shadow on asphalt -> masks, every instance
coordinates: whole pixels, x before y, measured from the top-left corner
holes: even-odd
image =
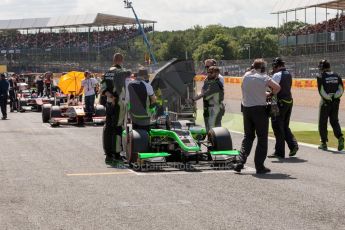
[[[298,178],[292,177],[290,176],[292,175],[277,173],[270,173],[268,174],[252,174],[252,176],[257,178],[260,179],[278,180],[297,179]]]
[[[275,158],[275,161],[272,161],[272,163],[305,163],[309,161],[307,160],[296,157],[291,157],[289,158],[285,158],[283,159],[279,158]]]
[[[344,154],[345,156],[345,152],[344,151],[330,150],[323,150],[324,152],[328,152],[334,154],[340,155]]]

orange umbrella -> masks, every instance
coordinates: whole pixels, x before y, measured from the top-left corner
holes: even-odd
[[[79,92],[81,88],[81,83],[84,78],[85,78],[84,73],[84,72],[71,71],[61,77],[59,81],[58,86],[63,93],[66,94],[75,94]]]

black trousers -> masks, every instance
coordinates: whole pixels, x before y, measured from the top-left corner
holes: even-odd
[[[105,125],[103,129],[103,148],[105,155],[110,156],[120,157],[120,151],[122,144],[122,134],[123,130],[122,126],[116,126],[119,122],[119,118],[120,110],[119,106],[117,104],[114,106],[110,104],[112,103],[107,103],[106,106],[106,120]]]
[[[285,142],[286,142],[290,151],[298,147],[298,144],[296,139],[294,135],[293,135],[289,126],[291,115],[293,104],[293,102],[289,103],[283,101],[279,101],[278,103],[279,107],[279,116],[271,118],[272,126],[276,140],[275,149],[275,155],[285,157]]]
[[[329,102],[322,99],[321,100],[319,109],[319,133],[321,138],[321,142],[324,143],[328,142],[328,129],[327,131],[328,118],[329,118],[331,126],[332,126],[335,137],[339,139],[339,138],[343,136],[339,122],[338,116],[339,112],[339,109],[340,99],[336,99],[332,101]]]
[[[2,116],[6,118],[7,116],[7,102],[8,96],[6,95],[1,95],[0,98],[0,104]]]
[[[12,89],[13,90],[9,90],[10,108],[11,110],[12,111],[17,109],[16,100],[16,94],[14,90]]]
[[[259,170],[264,167],[264,162],[267,156],[268,140],[268,135],[269,119],[267,111],[266,106],[257,106],[253,107],[243,107],[244,136],[242,143],[240,156],[242,163],[246,163],[247,158],[250,154],[256,134],[258,140],[256,148],[254,160],[256,169]]]
[[[37,93],[38,97],[43,97],[44,95],[44,88],[37,88]]]

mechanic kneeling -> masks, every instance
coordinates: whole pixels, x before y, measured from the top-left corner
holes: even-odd
[[[128,89],[126,95],[126,99],[128,103],[128,113],[129,117],[132,121],[133,129],[141,129],[149,131],[150,127],[151,115],[150,109],[155,107],[156,101],[156,97],[153,90],[152,86],[148,83],[149,79],[148,70],[141,68],[135,76],[135,80],[131,81],[128,85]]]

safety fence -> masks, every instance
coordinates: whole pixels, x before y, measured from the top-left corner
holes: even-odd
[[[315,79],[293,79],[292,86],[294,88],[317,88],[317,80]],[[242,82],[242,77],[237,77],[225,76],[224,78],[224,82],[227,84],[241,84]],[[198,81],[204,81],[206,77],[205,75],[196,75],[195,80]],[[345,80],[342,81],[345,83]]]

